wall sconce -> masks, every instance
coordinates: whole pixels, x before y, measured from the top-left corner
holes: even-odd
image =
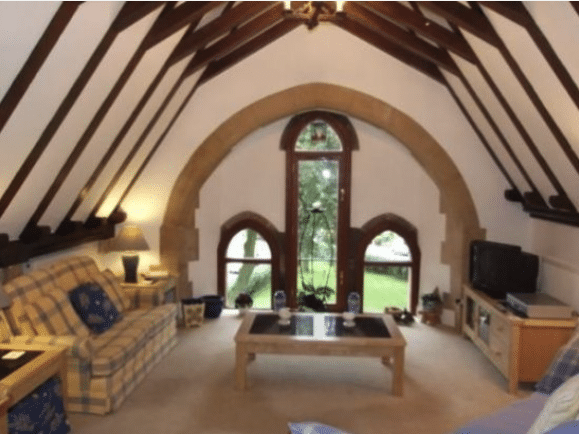
[[[306,2],[294,10],[291,6],[292,1],[284,1],[284,17],[291,19],[303,20],[310,31],[317,26],[322,21],[333,21],[342,17],[344,14],[343,10],[345,1],[335,1],[335,8],[332,8],[326,4],[332,2],[314,1]]]
[[[140,228],[133,226],[124,226],[112,241],[110,251],[128,252],[122,256],[123,265],[125,272],[125,282],[130,283],[137,283],[137,272],[139,260],[139,255],[135,252],[149,250],[149,247]]]

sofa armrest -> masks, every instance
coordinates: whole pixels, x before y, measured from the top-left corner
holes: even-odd
[[[11,339],[12,342],[27,344],[38,344],[60,346],[68,348],[67,355],[69,357],[86,361],[90,361],[92,356],[92,349],[91,342],[89,337],[80,337],[71,335],[55,336],[33,336],[19,335],[21,336],[16,336]]]
[[[176,281],[173,277],[168,279],[161,279],[152,283],[119,283],[125,295],[130,299],[131,305],[131,309],[149,309],[164,304],[169,301],[174,302],[176,297],[175,290]]]

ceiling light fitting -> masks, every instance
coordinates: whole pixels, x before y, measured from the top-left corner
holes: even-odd
[[[293,2],[300,4],[296,8],[292,8],[292,1],[284,1],[284,16],[289,19],[295,19],[303,21],[310,31],[323,21],[334,21],[344,16],[343,8],[345,1],[325,2],[321,1],[299,2]]]

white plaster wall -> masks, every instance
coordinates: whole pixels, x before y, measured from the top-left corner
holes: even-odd
[[[538,287],[540,291],[547,293],[571,305],[575,310],[579,311],[579,228],[566,226],[542,220],[533,220],[532,227],[532,240],[531,251],[541,257]]]
[[[95,2],[81,6],[43,66],[0,136],[0,149],[11,149],[13,154],[10,159],[0,160],[0,166],[10,164],[9,173],[15,173],[48,124],[80,73],[112,21],[119,6],[116,2],[99,4]],[[156,14],[152,13],[120,34],[115,40],[83,92],[58,130],[18,192],[13,201],[0,220],[6,233],[12,238],[17,238],[40,200],[46,192],[93,117],[119,76],[138,45],[154,21]],[[82,176],[74,178],[67,186],[69,190],[66,197],[59,196],[60,213],[53,208],[42,222],[53,226],[60,222],[71,202],[70,197],[80,190],[81,184],[92,171],[98,160],[90,157]],[[109,131],[118,131],[126,113],[130,111],[127,106],[143,92],[139,91],[121,98],[124,105],[123,117],[111,110],[105,120],[112,118],[117,121],[113,128],[109,127],[105,134],[111,141],[114,137]],[[106,142],[95,145],[92,140],[93,146],[88,153],[102,155]],[[11,178],[4,178],[4,188]],[[27,199],[39,195],[38,201]],[[84,40],[85,44],[79,44],[78,40]],[[77,189],[70,189],[70,185],[75,185]]]
[[[166,138],[162,148],[155,156],[123,204],[124,209],[128,211],[141,200],[153,186],[157,207],[150,216],[151,221],[161,224],[170,189],[187,159],[204,139],[232,114],[261,98],[289,87],[312,82],[326,82],[346,86],[372,95],[407,113],[432,134],[450,155],[463,175],[472,194],[481,219],[481,225],[488,229],[489,237],[496,239],[507,238],[509,242],[524,243],[527,235],[524,213],[514,205],[508,203],[501,197],[508,186],[480,144],[446,89],[428,77],[408,67],[380,51],[335,27],[321,25],[312,32],[299,28],[268,46],[201,87],[196,93]]]
[[[0,99],[2,99],[34,48],[60,5],[60,2],[37,1],[25,2],[9,2],[5,1],[0,3],[0,53],[11,53],[10,56],[3,57],[2,66],[2,73],[0,77]]]
[[[360,227],[372,218],[385,213],[394,213],[413,223],[418,229],[422,259],[420,292],[431,292],[436,287],[447,293],[449,289],[449,267],[441,264],[440,249],[445,233],[445,218],[439,212],[439,194],[436,186],[402,144],[383,131],[352,118],[359,140],[360,149],[353,152],[352,162],[351,223],[352,227]],[[270,221],[280,231],[285,231],[285,154],[280,148],[281,134],[289,119],[284,119],[259,130],[242,141],[227,157],[201,189],[200,206],[196,214],[197,223],[200,233],[200,245],[199,260],[190,264],[190,275],[193,282],[195,295],[215,293],[217,284],[217,258],[216,254],[221,225],[233,216],[248,210],[258,213]]]
[[[110,10],[113,6],[109,1],[101,5],[88,3],[80,6],[24,95],[5,126],[0,137],[0,148],[4,156],[0,161],[0,190],[4,191],[30,152],[69,90],[113,19],[110,15]],[[12,236],[17,236],[21,227],[19,223],[27,217],[20,209],[10,209],[0,220],[1,224],[5,227],[4,231]],[[16,43],[0,53],[0,60],[2,64],[19,55],[19,47]],[[57,144],[51,152],[68,155],[70,147],[68,142]],[[39,177],[47,185],[46,177],[54,171],[54,165],[40,171]],[[13,208],[19,208],[27,203],[25,195],[17,198],[12,202],[19,205]],[[0,16],[5,12],[11,17],[11,10],[5,11],[5,1],[0,6]],[[37,188],[38,180],[31,184]],[[78,40],[83,40],[84,44],[79,44]],[[31,194],[29,189],[25,194]]]
[[[172,186],[188,158],[205,138],[229,117],[246,106],[270,94],[304,83],[323,82],[340,85],[373,95],[409,115],[433,135],[458,166],[473,196],[483,227],[487,229],[489,238],[523,245],[528,243],[528,219],[518,206],[506,202],[502,195],[508,186],[480,144],[445,87],[335,26],[321,25],[311,33],[303,26],[266,47],[198,89],[188,106],[180,117],[122,205],[129,215],[128,219],[141,225],[151,246],[150,263],[158,260],[159,230]],[[273,148],[242,157],[254,161],[258,156],[264,164],[253,175],[254,182],[263,181],[251,190],[268,189],[258,195],[238,195],[222,198],[224,175],[214,175],[218,180],[203,188],[199,222],[216,220],[222,222],[231,216],[234,209],[251,206],[255,212],[265,208],[264,215],[277,225],[283,225],[283,206],[270,206],[282,200],[281,187],[285,169],[274,171],[264,178],[264,167],[272,168],[279,164],[279,137],[284,124],[277,123],[251,135],[252,141],[248,148],[258,148],[261,142],[276,142]],[[406,198],[392,193],[388,185],[383,189],[384,208],[396,209],[425,232],[441,233],[444,222],[423,209],[433,210],[438,217],[438,194],[403,147],[391,144],[384,132],[354,120],[358,133],[365,137],[367,149],[356,155],[354,163],[374,163],[372,155],[376,152],[382,158],[399,162],[389,173],[404,171],[408,177],[413,176],[412,191]],[[211,291],[215,272],[203,271],[200,263],[192,265],[196,280],[193,286],[201,291]],[[371,214],[367,200],[358,194],[354,206],[353,223],[362,224]],[[443,289],[447,277],[445,269],[424,270],[427,291],[437,284]],[[202,258],[216,258],[210,242],[211,231],[201,233]],[[439,240],[425,243],[427,255],[434,259],[439,253]],[[355,185],[372,184],[374,180],[356,171]],[[181,100],[193,84],[188,83],[182,87],[177,98]],[[232,160],[221,167],[232,168],[239,164]],[[16,218],[9,222],[17,227],[25,223]],[[382,156],[383,146],[391,146],[390,152]],[[219,202],[205,210],[212,201]],[[236,147],[230,158],[238,153]]]

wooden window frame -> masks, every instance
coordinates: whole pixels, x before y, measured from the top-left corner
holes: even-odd
[[[228,263],[241,263],[270,264],[272,273],[271,280],[271,302],[273,307],[273,298],[275,291],[281,287],[280,264],[282,263],[281,244],[282,236],[268,220],[257,214],[249,212],[245,212],[233,217],[221,226],[221,232],[217,252],[217,262],[218,272],[217,291],[226,301],[226,275]],[[269,247],[271,255],[271,259],[245,258],[227,258],[227,250],[232,239],[236,235],[241,231],[247,229],[251,229],[258,233],[267,243]]]
[[[358,149],[358,139],[354,129],[347,117],[336,113],[321,111],[309,111],[293,117],[284,130],[281,141],[281,149],[286,152],[286,233],[287,237],[286,274],[286,290],[290,307],[297,308],[297,212],[297,165],[300,160],[313,160],[324,158],[338,162],[340,174],[339,179],[339,195],[338,233],[337,248],[338,252],[336,260],[336,265],[338,270],[336,294],[336,304],[326,306],[331,310],[342,310],[346,307],[347,287],[349,279],[347,265],[348,255],[351,201],[351,151]],[[321,120],[327,123],[336,133],[340,139],[342,146],[341,151],[304,151],[295,149],[296,142],[301,132],[307,125],[316,120]]]
[[[418,242],[418,231],[413,225],[402,218],[393,214],[384,214],[374,218],[365,224],[361,229],[362,235],[357,245],[355,264],[355,269],[359,270],[356,277],[356,286],[359,290],[363,310],[364,280],[365,269],[367,265],[384,266],[408,266],[410,269],[410,288],[409,307],[412,314],[416,314],[419,294],[421,254]],[[410,251],[411,257],[411,261],[399,261],[371,262],[365,261],[365,253],[367,248],[374,238],[385,231],[392,231],[404,239]]]

